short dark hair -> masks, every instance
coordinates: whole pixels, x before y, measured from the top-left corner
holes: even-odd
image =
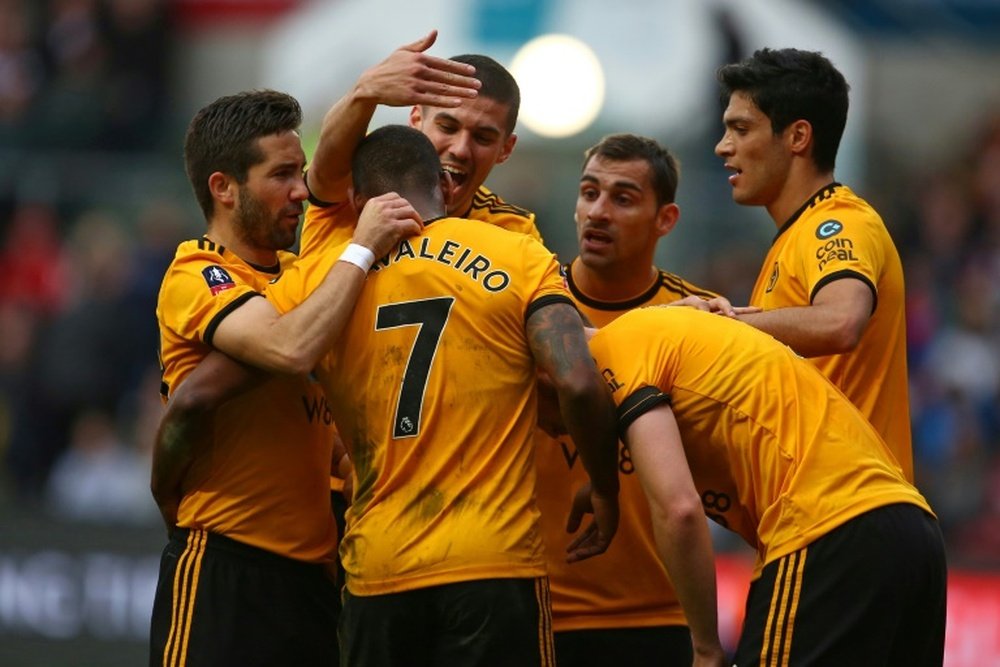
[[[355,194],[367,199],[394,191],[403,196],[410,194],[431,195],[440,185],[441,162],[435,148],[429,138],[418,130],[402,125],[386,125],[371,132],[358,144],[352,159],[352,172]]]
[[[841,72],[821,53],[790,48],[780,49],[763,48],[740,62],[721,66],[717,72],[723,104],[727,104],[733,92],[744,92],[771,122],[773,133],[778,134],[796,120],[804,119],[812,125],[814,141],[813,158],[818,168],[832,172],[847,119],[849,86]]]
[[[454,61],[472,65],[476,68],[474,75],[482,84],[477,95],[491,99],[508,107],[506,132],[509,136],[514,130],[519,112],[520,100],[520,94],[519,87],[515,79],[507,69],[495,60],[487,56],[479,54],[463,54],[449,58]]]
[[[594,156],[609,160],[620,161],[644,160],[649,165],[650,177],[657,200],[657,206],[674,202],[679,181],[680,169],[679,161],[668,150],[653,139],[632,134],[621,133],[604,136],[599,143],[586,150],[583,165],[583,170]]]
[[[210,219],[215,204],[208,184],[209,175],[217,171],[230,175],[240,184],[245,184],[250,167],[263,161],[265,157],[256,141],[263,137],[299,129],[302,121],[302,110],[296,99],[284,93],[271,90],[253,90],[219,98],[197,112],[187,128],[184,145],[185,168],[196,197],[206,219]]]

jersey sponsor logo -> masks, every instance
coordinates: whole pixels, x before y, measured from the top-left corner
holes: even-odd
[[[857,261],[857,258],[853,252],[854,246],[852,239],[841,238],[843,239],[832,239],[816,249],[815,256],[818,261],[818,269],[822,271],[827,264],[833,261]]]
[[[212,265],[202,269],[202,274],[213,296],[220,292],[236,287],[235,283],[226,270],[217,265]]]
[[[626,444],[619,442],[619,460],[618,467],[621,474],[630,475],[634,473],[634,465],[631,458],[629,449]],[[573,445],[559,440],[559,444],[561,448],[563,455],[569,469],[573,469],[579,457],[579,450]]]
[[[309,396],[303,395],[301,398],[307,420],[311,424],[322,424],[328,426],[333,423],[331,406],[325,397],[315,395]]]
[[[822,222],[816,229],[816,237],[821,240],[825,240],[834,236],[843,230],[843,223],[833,219]]]
[[[767,285],[765,289],[765,293],[769,293],[773,291],[774,287],[775,287],[779,277],[779,265],[777,261],[774,264],[773,270],[768,280]]]
[[[493,293],[501,292],[509,286],[511,279],[506,271],[494,268],[491,260],[482,254],[453,240],[445,240],[439,248],[432,247],[433,239],[424,236],[416,247],[407,240],[401,241],[395,252],[380,259],[372,267],[372,271],[377,272],[403,260],[417,260],[434,261],[451,267],[477,282],[487,291]]]

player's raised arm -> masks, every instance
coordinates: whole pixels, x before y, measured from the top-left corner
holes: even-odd
[[[324,117],[319,141],[308,172],[308,185],[314,197],[327,202],[345,201],[350,181],[350,161],[358,142],[364,137],[377,105],[400,106],[425,105],[448,108],[457,107],[463,99],[474,98],[481,84],[473,75],[475,68],[470,65],[428,55],[426,51],[436,42],[437,31],[433,30],[425,36],[392,52],[386,59],[364,72],[350,91],[330,108]]]

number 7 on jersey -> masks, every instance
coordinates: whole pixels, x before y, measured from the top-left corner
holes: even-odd
[[[454,297],[440,297],[382,305],[377,308],[375,331],[415,325],[419,327],[404,372],[393,422],[393,439],[415,437],[419,434],[421,411],[430,370],[437,351],[438,345],[455,299]]]

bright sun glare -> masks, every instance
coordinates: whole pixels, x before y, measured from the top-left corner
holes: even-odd
[[[603,70],[597,56],[583,41],[567,35],[549,34],[534,39],[525,44],[516,54],[510,68],[521,89],[520,120],[531,130],[542,136],[556,138],[567,137],[582,131],[595,120],[604,102],[605,86]]]

